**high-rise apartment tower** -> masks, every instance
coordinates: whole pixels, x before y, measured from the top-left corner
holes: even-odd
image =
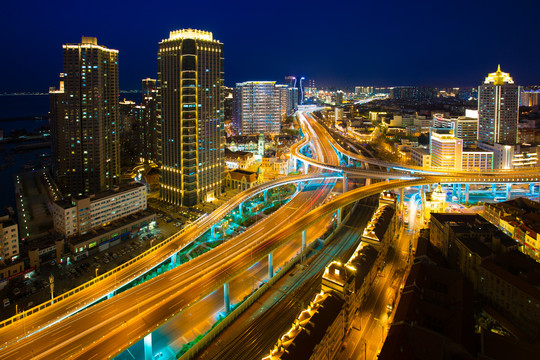
[[[78,195],[95,193],[108,189],[117,184],[119,176],[119,142],[117,129],[119,92],[118,77],[118,51],[97,44],[97,39],[93,37],[82,37],[81,43],[63,45],[63,71],[60,89],[50,88],[53,173],[65,195]]]
[[[224,158],[223,93],[224,69],[223,44],[214,39],[211,32],[189,29],[170,32],[170,37],[159,42],[158,61],[158,73],[162,104],[162,180],[160,186],[161,198],[171,203],[189,206],[211,199],[219,194],[221,190],[224,170]]]
[[[501,72],[500,65],[495,73],[490,73],[485,79],[484,84],[479,86],[478,97],[478,113],[479,117],[478,140],[485,143],[494,144],[513,145],[517,143],[518,139],[519,96],[520,90],[508,73]]]

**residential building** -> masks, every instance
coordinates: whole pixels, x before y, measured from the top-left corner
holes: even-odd
[[[53,173],[57,183],[66,195],[73,196],[99,192],[110,188],[117,184],[120,171],[118,125],[118,51],[97,44],[97,39],[93,37],[82,37],[81,43],[63,45],[63,65],[64,71],[61,75],[62,82],[59,89],[50,88]]]
[[[19,254],[19,246],[18,225],[8,216],[10,215],[0,216],[0,264],[6,263],[6,260],[11,260]]]
[[[429,168],[431,167],[431,156],[429,150],[424,148],[416,147],[412,147],[410,151],[410,155],[411,159],[414,163],[416,165],[420,167]]]
[[[539,335],[540,323],[540,276],[540,264],[518,251],[509,251],[494,258],[483,261],[479,269],[479,284],[478,291],[487,298],[490,304],[503,314],[509,317],[527,329],[533,337]]]
[[[282,88],[276,86],[275,81],[251,81],[236,84],[235,92],[234,113],[233,123],[241,135],[246,135],[263,133],[280,134],[282,107],[281,96]],[[286,95],[282,106],[287,105]]]
[[[540,262],[540,203],[523,197],[498,203],[486,203],[484,206],[484,217],[514,239],[519,242],[519,250],[535,260]]]
[[[527,106],[531,107],[540,105],[540,90],[524,90],[521,92],[520,99],[520,105],[523,106]]]
[[[479,141],[478,146],[479,148],[493,153],[493,169],[516,169],[539,166],[540,152],[540,146],[530,145],[510,145],[496,144],[480,143]]]
[[[161,161],[161,136],[162,132],[161,123],[161,115],[159,107],[159,92],[156,79],[147,78],[142,80],[142,99],[139,126],[139,137],[141,145],[140,159],[145,162],[153,163],[157,163]]]
[[[474,289],[478,289],[479,271],[480,263],[496,254],[502,253],[517,247],[517,243],[479,215],[475,214],[453,214],[433,213],[430,228],[430,242],[442,252],[448,260],[452,266],[470,280],[473,285]]]
[[[439,130],[431,132],[430,141],[431,164],[432,168],[439,169],[445,169],[453,171],[457,171],[461,170],[462,163],[463,141],[462,139],[456,138],[451,130],[445,131],[439,129]]]
[[[514,82],[510,75],[501,71],[499,66],[496,72],[489,74],[485,79],[484,84],[479,86],[478,109],[479,118],[478,137],[478,141],[490,144],[515,145],[518,140],[518,132],[519,102],[520,88]]]
[[[435,114],[433,117],[433,127],[438,128],[448,128],[452,129],[455,136],[463,140],[463,146],[467,148],[471,148],[476,147],[476,143],[478,138],[478,118],[473,118],[462,116],[455,118],[448,118],[441,114]]]
[[[461,171],[476,171],[493,169],[493,152],[481,149],[463,149],[462,158]]]
[[[452,129],[432,129],[430,140],[431,162],[431,167],[437,169],[446,169],[450,171],[475,171],[493,169],[493,152],[482,149],[468,149],[463,147],[463,140],[454,136]]]
[[[170,32],[169,38],[159,42],[158,63],[158,74],[161,100],[162,130],[162,158],[160,195],[163,200],[175,204],[189,206],[215,198],[221,193],[224,170],[224,126],[223,122],[224,110],[223,94],[224,68],[223,44],[213,38],[212,32],[190,29],[185,29]]]
[[[104,226],[110,222],[147,209],[146,189],[145,185],[137,183],[130,184],[124,184],[107,191],[87,196],[79,196],[73,197],[69,200],[60,200],[56,201],[52,204],[52,208],[54,227],[57,232],[67,237],[82,235],[97,227]]]
[[[477,349],[474,336],[473,289],[464,276],[454,271],[429,263],[415,262],[411,268],[403,288],[393,321],[378,358],[382,360],[399,359],[455,359],[472,360],[476,358]]]
[[[122,142],[120,149],[120,161],[122,166],[130,166],[138,161],[142,150],[140,135],[141,131],[140,123],[140,119],[142,111],[142,107],[133,101],[128,100],[124,100],[119,102],[118,106],[119,108],[118,135]]]

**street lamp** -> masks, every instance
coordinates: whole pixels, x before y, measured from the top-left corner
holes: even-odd
[[[50,289],[51,297],[51,301],[53,300],[54,294],[53,296],[54,292],[54,276],[51,274],[50,273],[49,279]]]

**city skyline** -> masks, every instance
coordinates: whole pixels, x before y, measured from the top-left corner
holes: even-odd
[[[351,87],[355,85],[477,86],[477,74],[489,73],[498,63],[513,75],[517,83],[524,85],[540,84],[540,75],[535,70],[534,59],[540,55],[540,50],[528,45],[534,43],[534,8],[540,7],[537,3],[510,7],[501,1],[470,4],[462,1],[449,10],[444,4],[424,2],[413,4],[386,3],[381,5],[347,3],[321,11],[317,6],[278,3],[268,11],[254,5],[236,6],[214,4],[212,13],[197,5],[183,5],[182,12],[174,5],[165,6],[169,11],[161,13],[160,8],[142,5],[130,7],[108,3],[108,12],[115,15],[115,21],[95,22],[101,16],[96,6],[81,13],[78,5],[63,6],[60,10],[35,3],[31,11],[16,4],[5,5],[5,20],[2,25],[6,38],[5,47],[13,50],[18,60],[14,63],[11,56],[0,60],[1,67],[11,72],[4,72],[0,92],[23,91],[46,91],[62,68],[58,51],[64,43],[74,43],[82,36],[96,36],[104,45],[120,50],[120,88],[125,89],[139,89],[140,78],[157,78],[156,44],[170,31],[180,28],[194,28],[210,31],[227,44],[225,85],[232,86],[238,82],[260,79],[281,82],[286,75],[304,76],[322,86]],[[477,28],[478,20],[499,18],[506,23],[504,27]],[[139,12],[146,14],[144,27],[133,26],[133,20]],[[28,52],[34,50],[41,54],[39,59]],[[37,36],[45,30],[47,36]]]

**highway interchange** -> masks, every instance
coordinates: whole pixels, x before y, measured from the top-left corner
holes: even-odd
[[[240,194],[228,203],[161,246],[132,264],[99,282],[88,286],[63,300],[0,329],[0,343],[6,344],[0,350],[0,359],[60,359],[68,357],[76,359],[98,359],[110,357],[120,352],[180,312],[186,310],[195,303],[240,274],[271,252],[277,249],[322,217],[330,215],[347,205],[385,190],[436,183],[451,183],[540,182],[540,173],[535,169],[519,173],[503,172],[481,173],[423,174],[413,179],[409,176],[387,172],[386,177],[397,177],[406,179],[378,183],[349,191],[320,206],[330,191],[335,180],[326,180],[318,189],[299,193],[289,204],[300,204],[288,213],[285,208],[272,216],[271,221],[263,221],[225,244],[142,284],[70,316],[74,312],[105,296],[119,286],[166,260],[188,242],[202,234],[248,197],[245,193]],[[331,137],[319,126],[312,122],[310,127],[304,127],[304,134],[308,133],[316,154],[324,157],[317,159],[309,159],[297,152],[292,153],[301,160],[326,169],[330,165],[332,170],[361,171],[340,167],[329,157],[336,154],[315,139],[326,137],[331,144]],[[380,177],[383,172],[364,171],[364,177]],[[46,326],[45,330],[37,332],[33,331]]]

